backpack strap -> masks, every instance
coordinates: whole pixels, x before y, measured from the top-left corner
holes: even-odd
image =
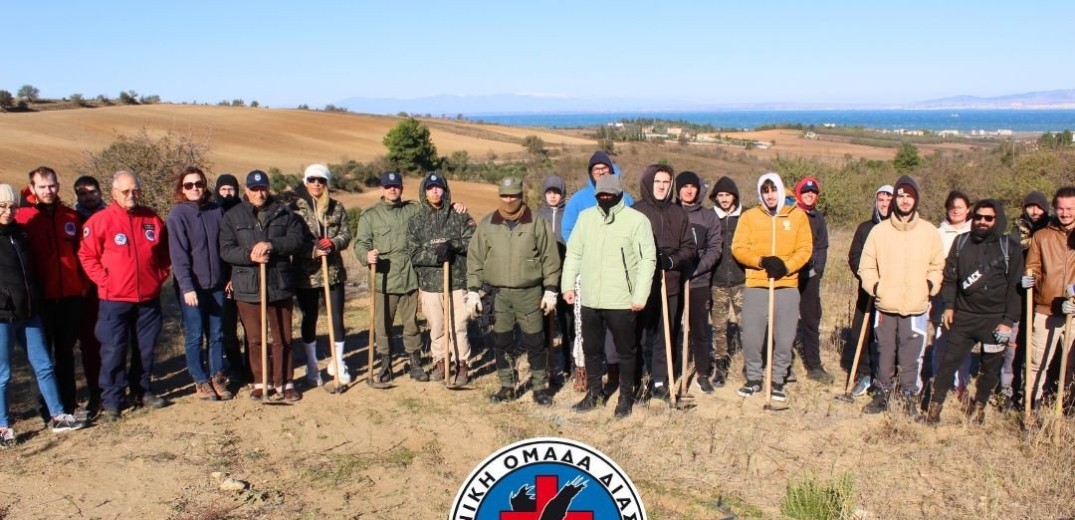
[[[1008,274],[1010,257],[1009,252],[1009,236],[1002,236],[999,241],[1005,265],[1005,274]],[[955,246],[956,248],[956,258],[958,259],[961,251],[966,242],[969,237],[970,233],[963,233],[957,237]]]

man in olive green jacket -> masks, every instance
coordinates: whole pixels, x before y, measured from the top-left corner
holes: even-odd
[[[424,382],[430,380],[421,363],[421,339],[416,317],[418,297],[418,278],[411,261],[411,252],[406,243],[408,221],[421,210],[418,202],[402,200],[403,186],[403,176],[395,172],[386,172],[381,175],[382,196],[379,202],[362,214],[357,228],[354,251],[360,262],[375,267],[376,285],[375,325],[377,355],[381,360],[381,367],[376,375],[377,381],[384,382],[392,380],[390,334],[397,313],[401,318],[403,329],[403,343],[410,362],[410,376],[417,381]]]
[[[538,218],[522,200],[523,192],[521,179],[508,177],[499,182],[499,209],[481,220],[470,242],[467,257],[467,285],[469,290],[464,300],[472,318],[483,310],[479,290],[483,289],[494,296],[494,317],[493,333],[496,364],[501,389],[489,398],[494,402],[507,402],[516,398],[516,383],[514,379],[516,359],[525,350],[530,365],[533,400],[541,406],[552,405],[552,399],[546,390],[548,353],[545,347],[543,316],[555,312],[557,301],[557,286],[561,267],[555,234],[547,220]],[[521,344],[516,344],[514,330],[517,323],[522,334]]]

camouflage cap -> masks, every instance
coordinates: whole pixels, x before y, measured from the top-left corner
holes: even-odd
[[[523,190],[522,182],[520,179],[513,177],[507,177],[499,182],[499,195],[504,196],[514,196],[521,195]]]

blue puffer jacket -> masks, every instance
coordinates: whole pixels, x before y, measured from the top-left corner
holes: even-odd
[[[594,165],[601,164],[608,165],[616,176],[620,175],[619,169],[614,165],[606,153],[602,151],[598,151],[593,154],[588,163],[587,172],[590,182],[571,196],[567,203],[564,213],[561,231],[563,242],[567,243],[581,212],[596,205],[595,189],[596,181],[590,173]],[[633,205],[635,201],[628,193],[623,192],[623,201],[628,208]]]

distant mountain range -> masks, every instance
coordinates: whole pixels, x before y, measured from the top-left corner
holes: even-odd
[[[693,112],[735,110],[815,110],[938,109],[1075,109],[1075,89],[1014,94],[995,97],[980,97],[964,95],[903,104],[858,104],[781,102],[771,103],[704,104],[672,99],[589,98],[549,95],[511,94],[477,95],[473,96],[441,95],[409,99],[350,97],[334,104],[356,112],[379,114],[409,113],[454,116],[460,113],[467,117],[489,115],[546,113],[553,114],[576,113],[643,112]]]

